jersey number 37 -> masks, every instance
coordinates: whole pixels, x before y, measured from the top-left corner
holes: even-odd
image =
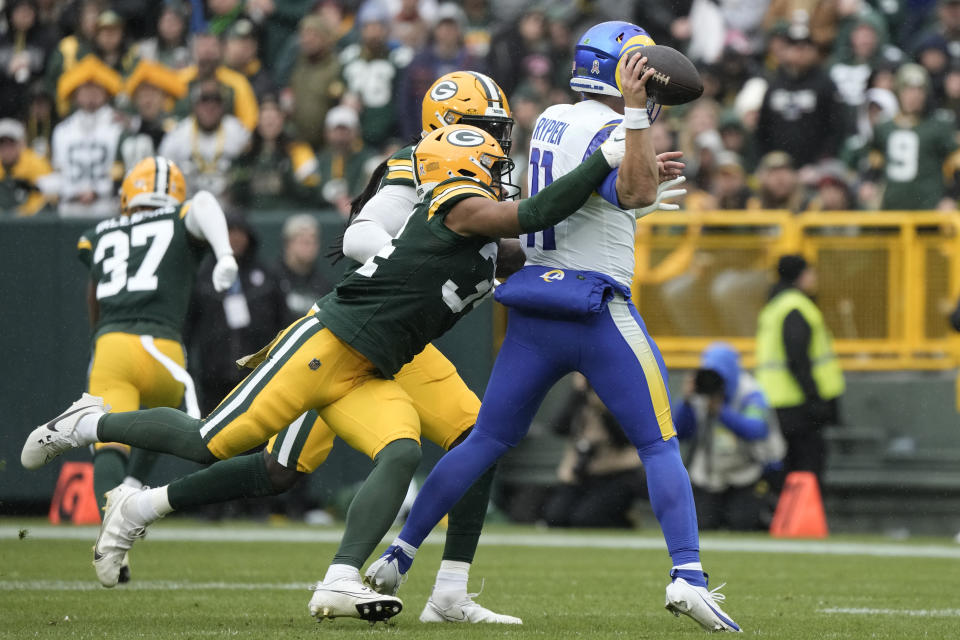
[[[131,292],[156,290],[158,286],[157,271],[174,235],[174,225],[172,220],[160,220],[132,226],[129,230],[114,230],[101,237],[96,246],[93,262],[98,265],[102,263],[103,276],[97,286],[96,295],[98,300],[115,295],[125,290]],[[138,265],[131,261],[131,248],[137,248],[146,246],[146,251],[142,256]],[[136,270],[130,275],[131,266]]]

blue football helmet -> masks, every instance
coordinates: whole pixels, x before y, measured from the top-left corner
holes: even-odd
[[[576,45],[572,75],[570,86],[574,91],[622,97],[618,67],[620,58],[637,48],[656,44],[645,30],[631,23],[623,21],[609,21],[595,25],[585,32]]]

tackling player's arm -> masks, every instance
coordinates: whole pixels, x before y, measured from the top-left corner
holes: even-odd
[[[544,188],[534,196],[518,202],[503,202],[481,197],[468,197],[456,203],[445,218],[446,227],[463,236],[478,235],[489,237],[513,237],[526,233],[543,230],[558,223],[578,210],[607,176],[613,167],[605,155],[605,147],[599,149],[577,168]]]
[[[620,72],[625,109],[624,125],[627,145],[627,150],[620,165],[616,181],[616,191],[621,207],[627,209],[645,207],[655,202],[660,181],[660,169],[649,130],[649,121],[646,113],[647,99],[646,84],[656,71],[651,68],[639,73],[648,60],[638,52],[627,61],[625,57],[620,60]],[[635,122],[630,113],[641,115],[642,122]]]
[[[211,277],[216,291],[221,292],[230,288],[236,279],[238,268],[229,239],[228,226],[222,209],[214,196],[206,191],[200,191],[185,206],[184,223],[189,233],[195,237],[206,241],[211,247],[217,260]]]
[[[343,243],[343,252],[345,256],[362,263],[374,255],[394,238],[402,228],[417,202],[416,191],[412,186],[385,185],[365,204],[355,220],[344,232]]]
[[[523,268],[526,258],[522,243],[516,238],[504,238],[500,240],[496,264],[496,278],[503,280]]]

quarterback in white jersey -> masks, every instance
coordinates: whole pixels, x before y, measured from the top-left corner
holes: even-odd
[[[623,136],[629,152],[579,211],[554,226],[523,238],[527,264],[496,290],[495,298],[509,308],[508,328],[490,378],[474,430],[464,442],[444,456],[426,479],[402,531],[367,574],[405,573],[424,538],[476,478],[525,436],[535,413],[547,392],[560,378],[573,371],[581,372],[620,424],[643,461],[651,505],[660,525],[673,563],[664,606],[675,615],[688,615],[708,631],[741,631],[735,622],[720,608],[716,590],[710,592],[700,561],[696,514],[690,482],[679,451],[666,384],[666,366],[630,298],[636,217],[656,207],[678,165],[675,153],[656,158],[650,136],[645,82],[651,77],[641,47],[654,44],[644,30],[627,22],[608,22],[594,26],[582,36],[576,48],[571,87],[584,95],[581,103],[549,107],[536,121],[530,147],[528,186],[530,195],[579,166],[606,138]]]

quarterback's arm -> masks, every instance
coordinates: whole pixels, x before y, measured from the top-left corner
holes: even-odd
[[[482,197],[470,197],[457,202],[446,216],[445,225],[455,232],[465,236],[476,235],[491,237],[514,237],[521,234],[545,229],[558,223],[578,210],[610,172],[611,168],[602,150],[598,150],[576,169],[556,180],[534,196],[518,202],[502,202]]]
[[[619,168],[616,183],[616,190],[621,208],[628,209],[645,207],[655,202],[660,179],[659,168],[650,133],[648,119],[644,120],[646,124],[632,122],[631,109],[636,113],[646,117],[647,96],[646,89],[647,80],[655,73],[652,68],[641,74],[641,70],[648,60],[638,52],[628,62],[624,57],[620,62],[620,70],[625,108],[624,126],[627,145],[625,154]]]
[[[376,253],[398,235],[417,202],[416,190],[412,187],[398,185],[386,185],[366,202],[355,220],[345,231],[343,242],[343,253],[348,257],[359,262],[364,262]]]
[[[217,259],[213,272],[213,281],[215,289],[219,292],[224,291],[230,287],[236,278],[238,269],[229,240],[228,226],[222,209],[213,195],[206,191],[200,191],[192,198],[183,220],[188,232],[196,238],[205,240],[211,247]]]

